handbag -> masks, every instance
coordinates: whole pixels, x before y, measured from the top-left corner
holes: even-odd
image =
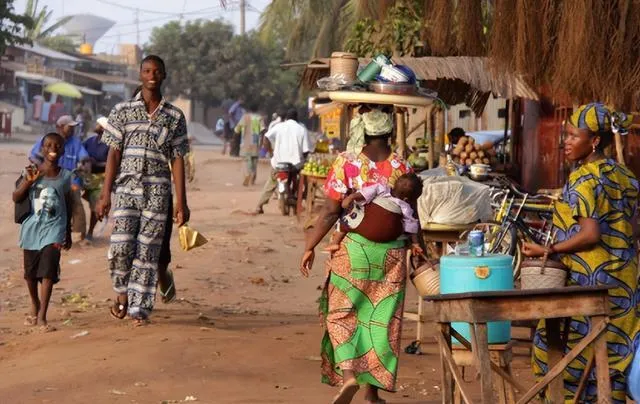
[[[22,224],[31,213],[31,200],[28,194],[21,202],[16,202],[14,208],[14,222],[18,224]],[[23,179],[22,174],[18,179],[15,184],[16,190],[21,183]]]

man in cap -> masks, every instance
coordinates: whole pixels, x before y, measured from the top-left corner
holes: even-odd
[[[89,155],[83,145],[79,137],[74,135],[74,130],[77,123],[70,115],[62,115],[56,122],[56,132],[62,136],[65,140],[64,153],[59,160],[59,166],[70,171],[74,171],[80,167],[83,170],[88,171]],[[82,181],[78,176],[74,176],[72,184],[72,232],[79,233],[80,240],[84,240],[86,233],[86,218],[81,199],[82,185]],[[28,159],[34,164],[39,165],[43,163],[42,146],[42,137],[32,148]]]
[[[85,189],[84,198],[89,202],[90,210],[90,218],[88,231],[86,237],[87,240],[93,240],[93,232],[97,222],[97,216],[95,212],[96,205],[101,193],[107,159],[109,148],[102,140],[102,135],[109,120],[104,116],[97,119],[97,124],[94,130],[95,136],[90,137],[82,143],[89,155],[92,171],[85,173]]]

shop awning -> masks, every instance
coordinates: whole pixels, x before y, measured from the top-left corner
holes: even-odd
[[[39,83],[48,84],[59,82],[60,80],[56,78],[34,73],[30,73],[25,71],[15,71],[15,77],[24,79],[28,81],[39,82]]]

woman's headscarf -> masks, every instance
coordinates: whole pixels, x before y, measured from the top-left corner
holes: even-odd
[[[633,120],[633,116],[623,113],[614,111],[602,103],[596,102],[580,106],[571,116],[569,122],[575,127],[579,129],[586,129],[592,132],[601,132],[605,131],[618,130],[622,133],[626,133]],[[617,128],[612,126],[612,122],[615,122]]]
[[[349,130],[350,132],[350,138],[347,145],[347,151],[352,153],[359,154],[364,146],[365,142],[365,134],[368,136],[381,136],[391,133],[393,129],[393,123],[391,115],[376,109],[372,110],[372,111],[360,114],[358,112],[351,121]]]

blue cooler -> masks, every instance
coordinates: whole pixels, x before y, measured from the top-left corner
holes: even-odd
[[[512,257],[508,255],[494,255],[490,254],[480,257],[465,255],[452,255],[440,257],[440,294],[446,294],[472,292],[514,290],[513,278]],[[511,338],[511,326],[510,321],[488,322],[488,344],[501,344],[509,342]],[[469,341],[472,341],[468,323],[451,323],[454,329]],[[454,338],[453,343],[459,343]]]

